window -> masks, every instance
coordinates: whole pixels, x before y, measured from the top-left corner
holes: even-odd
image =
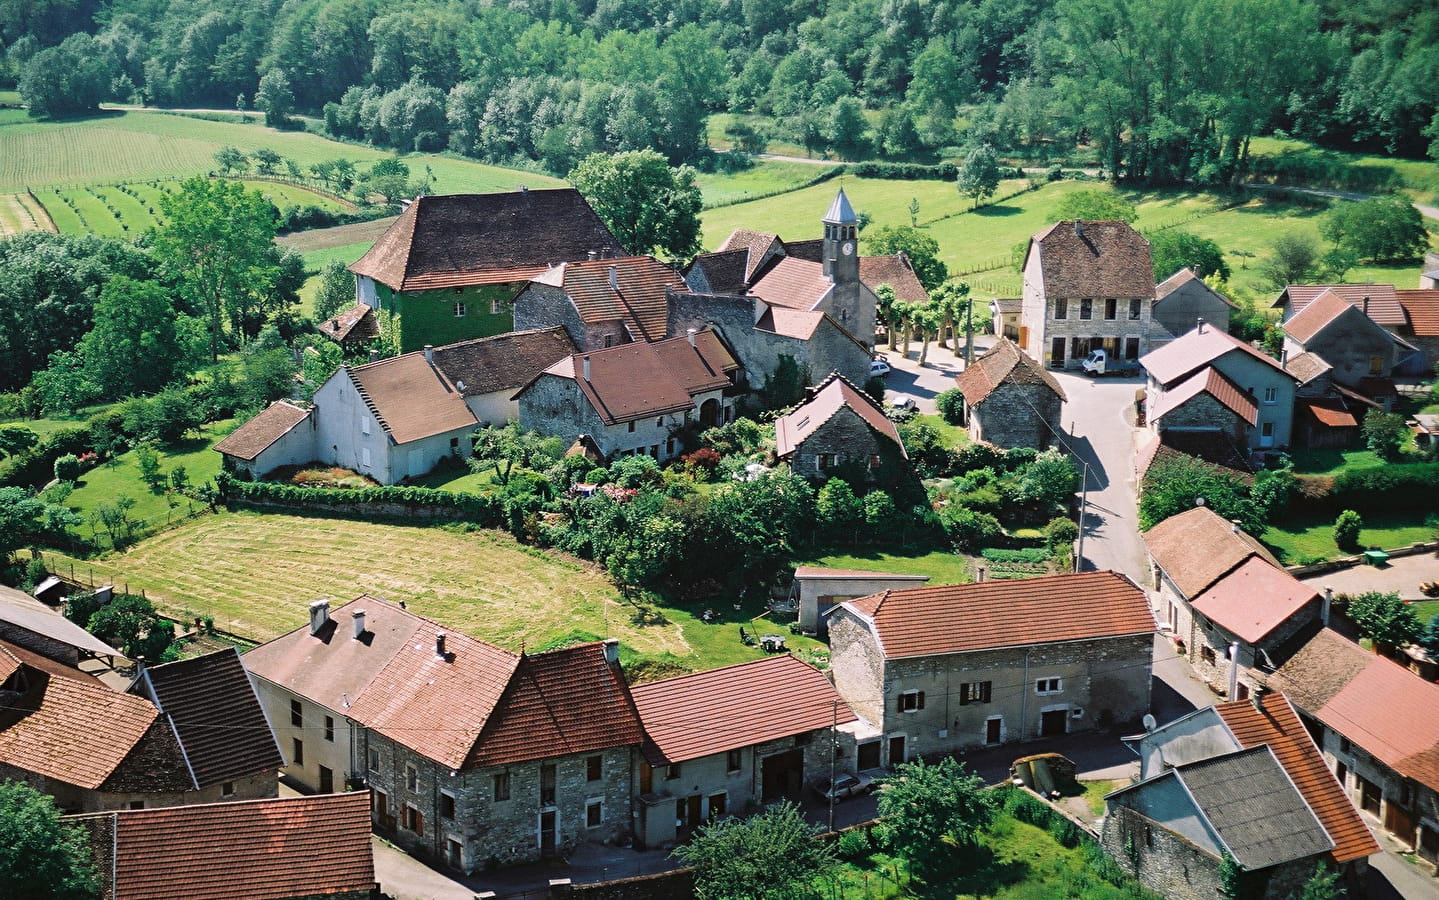
[[[681,768],[680,764],[676,763],[666,767],[666,780],[674,780],[680,777]]]
[[[1341,737],[1339,743],[1339,749],[1340,753],[1347,754],[1351,753],[1351,748],[1350,741],[1346,738]]]
[[[493,776],[493,799],[497,802],[506,801],[510,799],[510,777],[508,773],[500,773]]]
[[[318,769],[319,778],[318,789],[321,794],[328,794],[334,792],[334,785],[333,772],[330,768],[323,766],[319,766]]]
[[[1214,665],[1216,661],[1215,651],[1210,647],[1208,645],[1201,647],[1200,652],[1201,659],[1205,664]]]
[[[1131,299],[1129,302],[1129,320],[1136,321],[1141,318],[1142,300],[1138,299]]]
[[[303,741],[296,737],[293,741],[293,747],[292,764],[297,765],[303,765],[304,762]]]
[[[1277,402],[1277,387],[1266,387],[1264,394],[1264,403],[1273,403]]]
[[[664,428],[664,421],[663,417],[659,417],[656,421],[656,428]]]
[[[1274,435],[1274,423],[1270,422],[1267,422],[1262,424],[1261,435],[1264,438],[1272,438]]]
[[[360,451],[360,457],[361,465],[367,468],[371,466],[371,452],[369,447],[362,447]]]
[[[835,466],[837,461],[837,454],[829,453],[821,453],[819,456],[819,467],[822,469],[827,469]]]
[[[1104,300],[1104,319],[1112,321],[1117,319],[1117,299],[1110,298]]]
[[[898,712],[912,712],[924,709],[924,691],[905,691],[898,695]]]
[[[459,446],[459,437],[451,437],[449,443],[450,449],[452,453],[458,450]]]
[[[145,808],[144,801],[140,801],[130,801],[128,808],[132,810],[141,810]]]
[[[1384,374],[1384,357],[1379,355],[1370,356],[1370,360],[1369,375],[1380,375]]]
[[[404,827],[419,836],[424,835],[423,817],[422,813],[412,805],[406,804],[404,808]]]
[[[727,803],[727,796],[724,792],[709,796],[708,801],[708,813],[711,820],[723,817],[726,811]]]
[[[303,727],[303,715],[301,701],[292,699],[290,702],[290,717],[291,725],[295,727]]]
[[[455,796],[445,791],[441,791],[439,795],[438,809],[440,817],[444,819],[453,820],[456,816],[456,800]]]
[[[456,302],[454,305],[454,316],[457,318],[465,317],[467,313],[467,308],[465,302]]]
[[[587,781],[596,781],[601,780],[603,773],[602,756],[597,755],[586,758],[586,775]]]
[[[419,790],[419,785],[418,772],[416,767],[410,764],[406,764],[405,769],[405,783],[407,790],[417,793]]]
[[[882,463],[880,454],[873,454],[869,456],[869,468],[872,470],[878,470],[881,466]]]
[[[991,703],[992,682],[988,681],[963,683],[960,689],[960,705],[967,705],[973,703]]]
[[[627,429],[629,433],[634,433],[636,429],[635,428],[636,423],[632,421],[628,423]]]
[[[369,771],[378,773],[380,769],[380,755],[378,749],[370,748],[368,751],[368,767]]]
[[[742,768],[742,752],[738,749],[727,750],[727,772],[739,772]]]
[[[1080,300],[1080,313],[1079,318],[1082,320],[1090,320],[1093,316],[1093,300],[1086,298]]]
[[[453,838],[447,838],[446,843],[446,861],[449,866],[456,869],[463,869],[463,848],[461,842]]]
[[[227,781],[222,784],[222,796],[233,796],[235,792],[234,783],[231,781]]]
[[[593,828],[600,826],[603,821],[603,802],[600,800],[590,800],[586,806],[586,827]]]
[[[675,438],[668,438],[666,444],[666,452],[667,456],[673,456],[675,452]]]
[[[1041,678],[1036,681],[1036,692],[1040,694],[1048,694],[1062,692],[1062,679],[1058,677],[1052,677],[1050,678]]]
[[[603,348],[609,348],[614,346],[614,336],[610,334],[603,335]]]
[[[329,742],[334,742],[334,719],[328,715],[324,717],[324,739]]]
[[[541,765],[540,778],[540,803],[551,804],[555,802],[556,794],[556,766],[552,764]]]
[[[1067,298],[1056,298],[1054,308],[1054,317],[1057,321],[1067,319]]]
[[[493,298],[490,302],[490,311],[491,315],[499,315],[503,310],[502,301],[498,298]]]
[[[370,415],[366,414],[361,416],[360,428],[362,435],[370,435],[372,428],[372,418]]]

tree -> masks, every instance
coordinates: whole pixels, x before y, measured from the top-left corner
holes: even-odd
[[[270,148],[258,148],[253,154],[257,173],[266,176],[275,175],[283,159],[278,152]]]
[[[940,849],[945,845],[969,850],[978,844],[978,832],[992,821],[997,811],[996,799],[985,787],[983,779],[952,758],[942,758],[937,764],[928,764],[922,760],[898,764],[893,774],[879,780],[878,809],[883,837],[894,851],[918,868],[934,870],[949,854]]]
[[[1231,271],[1223,256],[1221,248],[1213,241],[1179,229],[1167,229],[1153,234],[1149,239],[1151,247],[1154,275],[1157,282],[1167,279],[1183,268],[1193,268],[1201,279],[1216,275],[1225,281],[1230,277]]]
[[[270,294],[280,277],[279,254],[273,242],[278,225],[275,207],[259,193],[246,190],[241,184],[198,177],[183,181],[178,190],[162,195],[159,202],[165,223],[154,234],[154,252],[165,270],[174,278],[183,297],[205,316],[209,323],[211,360],[217,360],[223,339],[227,312],[233,321]]]
[[[837,864],[829,844],[814,839],[820,827],[807,823],[798,804],[786,801],[772,806],[748,819],[725,817],[701,825],[689,842],[676,848],[672,855],[696,869],[696,893],[703,900],[783,900],[802,895],[808,887],[835,868]]]
[[[1363,525],[1361,516],[1356,510],[1345,510],[1340,512],[1336,518],[1333,528],[1332,535],[1336,545],[1341,549],[1352,552],[1360,549],[1360,535]]]
[[[1033,503],[1041,505],[1066,505],[1079,487],[1080,473],[1072,458],[1056,449],[1052,448],[1040,453],[1016,473],[1015,501],[1021,503]]]
[[[116,276],[105,286],[95,307],[94,327],[81,341],[79,351],[90,377],[105,398],[151,393],[161,388],[184,369],[188,354],[175,330],[176,313],[165,291],[156,282],[139,282],[124,276]]]
[[[961,194],[972,198],[976,209],[981,201],[994,194],[1000,183],[1001,175],[996,155],[992,147],[987,144],[980,144],[971,148],[967,153],[957,175],[957,188]]]
[[[325,264],[320,271],[320,283],[315,295],[314,304],[315,319],[324,321],[353,306],[355,302],[355,292],[354,277],[347,269],[343,262],[336,260]]]
[[[937,395],[935,399],[938,412],[946,423],[952,425],[962,425],[964,415],[964,400],[962,392],[957,388],[949,388]]]
[[[671,167],[659,153],[649,149],[616,154],[590,154],[570,173],[569,179],[624,248],[633,254],[664,253],[676,260],[688,259],[700,250],[700,213],[703,203],[695,171],[687,166]]]
[[[244,152],[233,146],[225,146],[214,154],[214,158],[223,175],[229,175],[235,172],[245,172],[249,166],[249,158]]]
[[[174,625],[160,616],[149,601],[139,595],[119,593],[110,602],[101,606],[89,619],[87,630],[103,641],[121,650],[126,657],[133,660],[143,657],[149,663],[168,662],[174,638]]]
[[[40,533],[45,502],[21,487],[2,487],[0,491],[0,569],[10,560],[15,551],[24,546],[26,538]]]
[[[32,430],[22,425],[16,424],[0,425],[0,455],[7,456],[17,456],[34,448],[39,442],[39,436]]]
[[[872,143],[867,135],[868,123],[864,116],[863,105],[856,97],[842,97],[834,104],[830,117],[825,126],[827,140],[830,147],[844,160],[854,160],[863,158],[873,150]]]
[[[472,434],[473,457],[470,461],[471,468],[477,472],[492,468],[500,485],[508,485],[514,466],[538,468],[553,462],[559,455],[555,450],[556,441],[531,431],[524,431],[514,422],[500,428],[489,427],[480,429]]]
[[[1366,412],[1361,425],[1361,429],[1367,448],[1384,459],[1392,461],[1398,459],[1401,453],[1401,449],[1410,436],[1403,415],[1395,413],[1386,413],[1378,409],[1371,409]]]
[[[832,477],[819,490],[816,500],[816,510],[820,526],[834,535],[852,535],[862,520],[864,510],[862,502],[843,479]]]
[[[1272,287],[1280,290],[1291,284],[1301,284],[1311,280],[1320,266],[1321,256],[1318,241],[1308,234],[1290,231],[1273,240],[1269,253],[1260,262],[1260,269]]]
[[[1355,623],[1361,634],[1375,642],[1401,647],[1417,642],[1424,635],[1424,628],[1413,609],[1394,592],[1367,591],[1351,598],[1347,608],[1347,616]]]
[[[1439,660],[1439,614],[1435,614],[1429,620],[1423,632],[1416,642],[1434,657]]]
[[[34,116],[58,117],[93,112],[109,94],[114,70],[113,56],[89,34],[81,32],[71,35],[58,45],[39,51],[26,63],[18,85],[20,94]]]
[[[1262,533],[1268,526],[1263,513],[1251,499],[1248,487],[1234,473],[1193,457],[1175,456],[1156,459],[1147,472],[1141,486],[1139,508],[1140,528],[1147,530],[1165,519],[1192,508],[1201,500],[1223,518],[1240,522],[1242,528],[1252,534]]]
[[[1406,198],[1399,194],[1353,202],[1342,202],[1333,207],[1321,224],[1321,231],[1326,239],[1360,259],[1382,262],[1402,262],[1419,258],[1428,247],[1429,237],[1421,212]]]
[[[91,858],[87,833],[79,826],[64,822],[54,800],[23,783],[0,780],[0,884],[5,884],[5,896],[11,900],[91,900],[100,896],[101,884]]]
[[[1338,870],[1328,867],[1322,862],[1316,863],[1314,873],[1302,884],[1300,892],[1294,900],[1340,900],[1345,896],[1346,890],[1339,883],[1340,874]]]
[[[1065,195],[1055,210],[1054,217],[1058,220],[1113,221],[1134,222],[1138,217],[1137,207],[1112,190],[1091,189],[1071,192]]]
[[[879,256],[905,253],[919,281],[927,291],[934,291],[948,278],[946,263],[939,259],[939,245],[936,239],[914,226],[880,226],[863,235],[866,254]]]
[[[254,107],[264,113],[266,126],[277,128],[283,128],[290,124],[290,116],[294,109],[295,97],[288,78],[280,67],[271,67],[260,79],[254,100]]]

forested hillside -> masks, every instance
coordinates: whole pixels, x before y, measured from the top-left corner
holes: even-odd
[[[406,150],[450,150],[491,161],[535,160],[560,174],[589,152],[655,147],[675,162],[705,162],[709,113],[733,111],[725,138],[750,152],[778,140],[845,157],[923,158],[978,140],[1025,159],[1068,158],[1079,144],[1113,176],[1142,183],[1225,182],[1242,170],[1250,137],[1276,130],[1329,145],[1422,157],[1439,132],[1439,8],[1430,0],[622,0],[391,0],[0,0],[0,38],[7,75],[37,114],[63,115],[117,100],[185,107],[254,106],[276,125],[299,113],[319,116],[328,133]]]

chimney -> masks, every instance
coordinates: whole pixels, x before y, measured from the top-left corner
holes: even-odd
[[[608,269],[608,279],[611,290],[618,291],[619,289],[617,267],[612,265]]]
[[[1283,369],[1287,370],[1288,354],[1288,349],[1281,349],[1280,364]]]
[[[528,185],[521,183],[518,187],[520,194],[527,194],[529,190]]]
[[[697,331],[693,328],[689,328],[687,331],[688,344],[692,347],[696,347],[696,335]]]
[[[369,356],[368,361],[372,363],[379,360],[379,350],[372,347],[369,351]]]
[[[986,569],[983,565],[976,568],[976,574],[975,583],[983,583],[986,579]]]
[[[1228,656],[1230,663],[1228,700],[1233,701],[1238,699],[1238,662],[1239,644],[1237,641],[1230,644]]]
[[[444,632],[436,633],[435,642],[435,648],[436,658],[440,660],[447,660],[446,645],[446,635]]]
[[[589,355],[585,355],[582,359],[583,369],[583,377],[586,382],[591,381],[591,363]]]
[[[329,619],[329,600],[316,600],[309,605],[310,619],[310,631],[312,635],[317,635]]]
[[[1242,530],[1240,521],[1236,519],[1231,521],[1231,527],[1232,533],[1236,534],[1240,534]]]
[[[427,344],[424,347],[424,355],[427,363],[433,364],[434,360],[434,350],[433,345]]]
[[[604,640],[603,644],[606,662],[610,664],[619,664],[619,643],[618,639],[612,638]]]
[[[1196,329],[1197,333],[1203,333],[1204,331],[1205,320],[1200,316],[1197,320],[1197,325]]]
[[[599,257],[599,251],[592,249],[587,252],[587,260],[592,261],[596,261]]]
[[[1250,698],[1253,705],[1256,710],[1263,711],[1263,699],[1269,690],[1267,684],[1263,679],[1256,676],[1256,680],[1251,692]]]
[[[1321,604],[1321,622],[1324,628],[1329,627],[1331,610],[1334,592],[1332,587],[1325,587],[1323,593],[1323,598]]]
[[[1074,234],[1078,237],[1083,238],[1082,221],[1077,218],[1074,222]]]
[[[1369,314],[1370,298],[1367,294],[1363,298],[1363,305],[1362,309],[1363,313],[1367,316]]]
[[[361,639],[365,632],[365,620],[366,614],[364,610],[358,610],[352,613],[353,625],[353,638],[357,640]]]

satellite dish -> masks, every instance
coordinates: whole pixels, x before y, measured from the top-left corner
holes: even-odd
[[[1145,729],[1146,733],[1151,732],[1157,728],[1157,719],[1151,714],[1145,714],[1142,719],[1142,723]]]

